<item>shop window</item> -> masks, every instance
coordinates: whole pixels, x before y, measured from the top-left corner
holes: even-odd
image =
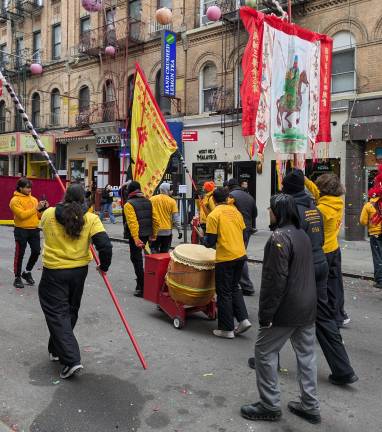
[[[52,60],[56,60],[60,59],[61,55],[61,24],[55,24],[52,28]]]
[[[60,93],[58,89],[54,89],[51,94],[51,124],[52,126],[56,126],[60,125],[60,116],[61,112],[60,97]]]
[[[215,111],[216,100],[218,93],[219,88],[217,82],[218,82],[216,65],[212,63],[207,63],[202,69],[200,73],[200,106],[199,108],[201,113],[206,112],[210,112]]]
[[[69,166],[70,168],[70,172],[69,174],[71,183],[84,183],[85,175],[85,161],[82,159],[70,160]]]
[[[1,101],[0,104],[0,133],[4,133],[5,131],[6,113],[5,105],[5,101]]]
[[[355,57],[355,49],[356,43],[353,35],[349,32],[342,31],[334,35],[332,68],[332,93],[337,93],[352,92],[356,90],[356,80]]]
[[[67,168],[67,144],[65,143],[56,142],[56,166],[58,170],[66,170]]]
[[[32,95],[32,124],[37,128],[41,127],[40,112],[40,96],[37,92]]]
[[[170,115],[171,113],[171,102],[170,98],[161,95],[161,70],[159,70],[156,75],[155,90],[155,97],[158,104],[161,110],[164,115]]]

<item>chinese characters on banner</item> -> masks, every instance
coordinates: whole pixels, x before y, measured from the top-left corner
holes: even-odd
[[[177,145],[158,106],[145,77],[139,65],[137,63],[132,111],[131,130],[131,158],[133,178],[141,184],[142,191],[147,197],[151,196],[160,182],[164,174],[171,156],[177,150]]]
[[[306,154],[309,143],[314,158],[316,144],[320,142],[330,142],[330,91],[332,40],[328,36],[316,33],[287,22],[273,15],[265,15],[248,7],[242,7],[240,11],[241,18],[249,34],[249,40],[244,53],[242,65],[244,78],[241,88],[243,114],[242,119],[242,132],[248,147],[247,150],[251,158],[256,154],[256,147],[261,156],[269,140],[272,141],[274,151],[278,154]]]

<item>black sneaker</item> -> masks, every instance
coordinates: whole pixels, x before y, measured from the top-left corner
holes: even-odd
[[[76,364],[78,365],[70,366],[64,366],[60,374],[60,376],[62,379],[66,379],[74,375],[75,374],[79,373],[82,368],[83,370],[83,366],[80,364]]]
[[[29,285],[34,285],[35,283],[35,282],[31,274],[31,272],[24,271],[21,276],[27,283]]]
[[[292,401],[288,403],[288,409],[294,414],[308,421],[309,423],[313,424],[317,424],[321,422],[321,417],[319,413],[318,412],[308,411],[303,409],[301,403]]]
[[[252,357],[248,358],[248,365],[250,368],[255,370],[256,369],[255,358],[256,357]]]
[[[253,296],[255,295],[255,291],[246,290],[242,290],[243,297],[244,296]]]
[[[24,285],[22,281],[21,277],[16,277],[13,284],[14,287],[19,289],[23,289],[24,287]]]
[[[355,374],[349,376],[341,377],[337,377],[331,374],[332,375],[329,375],[329,382],[335,385],[341,386],[355,383],[356,382],[359,380],[358,376]]]
[[[277,421],[281,418],[282,414],[281,410],[274,411],[266,409],[260,402],[256,402],[258,403],[247,405],[243,405],[241,408],[241,415],[246,419],[256,421],[256,420],[271,421]]]
[[[134,293],[134,296],[137,297],[143,297],[143,290],[136,289]]]

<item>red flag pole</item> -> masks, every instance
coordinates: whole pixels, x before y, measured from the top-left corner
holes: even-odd
[[[17,110],[21,115],[27,129],[34,139],[36,144],[48,163],[63,192],[66,191],[64,184],[59,176],[55,166],[44,146],[38,134],[33,125],[30,121],[25,111],[12,87],[0,71],[0,82],[5,86],[15,105]],[[147,369],[147,364],[127,321],[117,298],[106,274],[107,273],[101,272],[102,277],[111,296],[114,304],[127,332],[144,369]],[[99,258],[92,244],[89,246],[97,266],[100,264]]]

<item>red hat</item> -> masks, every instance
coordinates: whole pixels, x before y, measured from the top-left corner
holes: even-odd
[[[215,183],[212,181],[208,181],[210,182],[205,182],[203,186],[203,189],[207,192],[211,192],[215,190]]]

